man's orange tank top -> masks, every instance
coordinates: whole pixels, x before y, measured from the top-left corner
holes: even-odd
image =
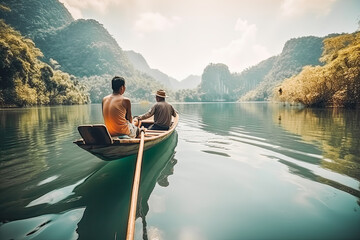
[[[103,110],[102,108],[103,114],[104,122],[111,136],[123,135],[124,134],[129,135],[130,133],[127,119],[125,118],[126,114],[126,110],[122,103],[123,99],[122,95],[111,94],[111,95],[106,96],[103,100]]]

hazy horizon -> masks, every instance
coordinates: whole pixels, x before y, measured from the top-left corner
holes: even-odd
[[[317,36],[322,37],[332,33],[351,33],[359,30],[360,12],[360,2],[356,0],[274,0],[270,1],[262,0],[243,1],[231,0],[172,1],[150,0],[60,0],[67,8],[74,18],[94,19],[100,22],[116,40],[123,50],[132,50],[143,55],[150,67],[161,71],[181,81],[190,75],[201,75],[205,67],[210,63],[223,63],[229,66],[230,72],[240,72],[246,68],[250,67],[269,57],[280,54],[285,42],[293,38],[305,36]]]

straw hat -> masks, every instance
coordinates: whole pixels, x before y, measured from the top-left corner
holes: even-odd
[[[158,90],[155,95],[159,97],[165,98],[169,96],[166,95],[166,92],[163,90]]]

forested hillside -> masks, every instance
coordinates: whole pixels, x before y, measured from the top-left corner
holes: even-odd
[[[137,99],[153,100],[153,97],[148,97],[158,89],[164,87],[153,78],[134,69],[133,65],[129,61],[127,57],[115,40],[101,24],[94,20],[81,20],[74,21],[70,14],[63,5],[57,0],[42,1],[34,0],[26,0],[8,1],[0,0],[0,4],[3,6],[0,10],[0,17],[10,24],[13,27],[34,41],[36,46],[43,52],[42,60],[53,68],[70,74],[74,76],[86,86],[86,90],[90,93],[90,98],[92,102],[97,102],[103,97],[111,92],[110,80],[115,75],[119,75],[124,76],[127,80],[127,95]],[[104,91],[99,91],[98,87]]]
[[[47,61],[50,61],[50,58],[55,59],[59,64],[62,70],[79,77],[109,74],[120,74],[127,77],[135,74],[133,67],[129,62],[124,53],[115,40],[101,24],[94,20],[88,20],[80,19],[71,23],[48,34],[44,38],[40,39],[39,37],[35,38],[37,46],[44,52]]]
[[[58,64],[59,69],[78,77],[107,74],[119,74],[129,76],[134,75],[134,69],[127,59],[124,53],[115,40],[101,24],[94,20],[86,20],[82,19],[75,21],[65,7],[57,0],[42,1],[34,0],[28,0],[6,1],[0,0],[2,4],[10,9],[10,11],[0,11],[0,16],[8,24],[20,32],[34,41],[37,47],[41,49],[44,54],[44,62],[51,63],[50,59],[55,60]]]
[[[352,34],[345,34],[325,39],[324,42],[324,50],[320,60],[326,65],[322,66],[307,66],[297,75],[284,81],[281,85],[282,92],[279,98],[281,101],[298,102],[308,106],[326,106],[355,107],[360,104],[360,32]]]
[[[3,20],[0,20],[0,106],[26,106],[37,105],[60,104],[81,104],[89,102],[88,95],[84,92],[84,88],[70,75],[59,70],[55,70],[45,63],[39,60],[42,55],[42,53],[29,38],[24,38],[21,34],[5,24]]]
[[[0,0],[0,4],[7,7],[9,11],[0,11],[0,18],[5,20],[5,22],[14,28],[19,31],[24,35],[32,39],[35,37],[44,33],[53,31],[53,30],[71,23],[74,20],[71,15],[61,2],[57,0],[45,0],[47,1],[39,0]]]
[[[301,71],[303,67],[309,65],[315,66],[321,64],[319,60],[321,56],[323,44],[322,42],[324,38],[309,36],[311,37],[303,37],[289,40],[286,43],[281,54],[275,57],[273,65],[269,72],[267,72],[260,84],[253,90],[241,97],[241,100],[246,101],[253,100],[251,101],[265,100],[269,100],[273,95],[273,90],[276,86],[280,85],[283,80],[297,74]]]
[[[236,86],[237,90],[236,91],[237,99],[248,93],[250,91],[255,89],[265,78],[274,67],[274,65],[278,58],[278,56],[274,56],[265,60],[254,66],[247,69],[240,73],[236,73],[232,75],[234,75],[234,81],[236,82]]]

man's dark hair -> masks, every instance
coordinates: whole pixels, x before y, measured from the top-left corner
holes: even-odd
[[[125,85],[125,79],[123,77],[115,76],[112,80],[112,88],[114,92],[118,92],[119,91],[121,87]]]

